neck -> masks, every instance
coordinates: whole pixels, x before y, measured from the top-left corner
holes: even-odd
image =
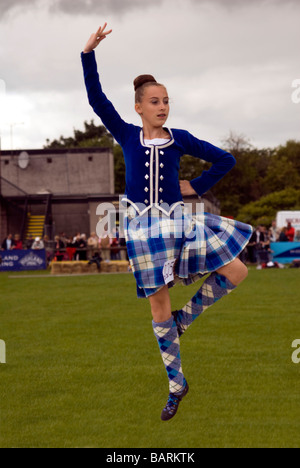
[[[150,140],[158,138],[170,138],[170,136],[168,132],[162,127],[156,128],[150,128],[144,125],[143,124],[143,129],[144,139],[148,139]]]

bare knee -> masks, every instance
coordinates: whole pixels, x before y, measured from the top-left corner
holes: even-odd
[[[237,258],[234,261],[229,264],[222,267],[218,270],[217,271],[221,274],[225,276],[232,284],[236,286],[240,284],[241,282],[245,280],[248,275],[248,270],[245,264],[242,262]]]
[[[153,318],[153,320],[157,323],[163,322],[168,320],[171,316],[171,304],[169,292],[167,285],[161,289],[155,294],[149,297],[150,307],[151,305],[151,311]]]

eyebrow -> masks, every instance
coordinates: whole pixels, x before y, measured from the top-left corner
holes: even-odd
[[[160,98],[156,96],[152,96],[148,98],[150,99],[148,100],[155,99],[160,99]],[[163,99],[168,98],[169,100],[169,96],[167,95],[163,97]]]

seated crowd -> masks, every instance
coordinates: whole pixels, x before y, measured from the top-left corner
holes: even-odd
[[[95,233],[91,233],[89,238],[84,234],[78,233],[71,237],[66,236],[64,232],[59,235],[55,236],[54,240],[50,240],[48,236],[44,236],[43,239],[30,237],[23,242],[18,234],[13,237],[11,233],[2,241],[1,250],[29,250],[46,249],[47,261],[80,260],[89,260],[93,259],[106,260],[128,260],[125,239],[119,238],[117,232],[115,238],[107,238],[100,239]]]
[[[94,231],[88,238],[85,234],[77,233],[74,237],[69,237],[62,233],[51,240],[45,235],[43,239],[30,237],[23,242],[18,234],[13,237],[10,233],[1,244],[2,250],[25,249],[45,249],[47,254],[47,261],[80,260],[92,260],[96,262],[102,260],[128,260],[125,238],[119,238],[117,231],[115,238],[99,238]],[[246,263],[261,263],[270,260],[271,256],[270,244],[273,242],[300,242],[300,231],[293,228],[289,222],[286,227],[280,229],[276,227],[276,223],[274,220],[269,228],[262,225],[257,226],[253,233],[249,243],[245,250],[241,255],[241,259]]]

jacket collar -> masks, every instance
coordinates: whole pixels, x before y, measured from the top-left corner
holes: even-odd
[[[165,148],[173,144],[174,142],[174,138],[171,129],[164,128],[169,133],[170,137],[171,137],[169,141],[164,144],[160,145],[155,145],[156,147],[161,148]],[[147,147],[149,146],[145,144],[144,139],[144,135],[143,130],[141,127],[140,134],[140,142],[142,146]]]

